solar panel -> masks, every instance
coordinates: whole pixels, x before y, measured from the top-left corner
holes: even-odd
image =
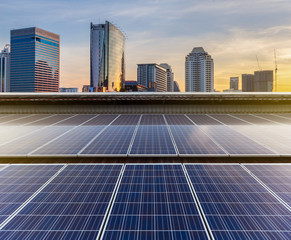
[[[19,119],[23,119],[28,117],[32,115],[26,114],[15,114],[13,115],[9,115],[1,118],[0,120],[0,124],[3,125],[10,123]]]
[[[289,164],[270,164],[266,165],[262,164],[247,164],[244,166],[248,169],[259,179],[268,187],[281,198],[284,202],[288,204],[291,209],[291,165]]]
[[[61,137],[46,145],[45,145],[36,151],[31,154],[33,155],[55,155],[59,154],[61,155],[72,154],[76,154],[92,140],[104,127],[105,126],[80,126],[67,133]]]
[[[165,123],[163,115],[142,115],[142,119],[141,120],[140,125],[166,125],[166,123]]]
[[[71,129],[72,128],[68,126],[66,127],[50,127],[44,128],[23,137],[17,139],[13,141],[0,146],[0,155],[4,156],[11,155],[23,155],[27,154],[41,146],[45,144],[49,141],[59,136],[67,131]]]
[[[221,146],[230,154],[235,155],[248,155],[246,154],[253,155],[265,155],[275,154],[275,153],[261,145],[239,133],[226,126],[212,126],[208,125],[210,126],[199,126],[205,133],[213,139]]]
[[[258,116],[264,118],[268,120],[273,121],[277,123],[287,124],[291,124],[291,119],[285,118],[271,114],[255,114]]]
[[[62,121],[56,124],[55,126],[61,126],[72,125],[74,126],[82,124],[82,123],[87,121],[92,118],[96,116],[97,115],[77,115],[73,117],[65,120],[66,121]]]
[[[220,148],[206,135],[196,126],[192,125],[188,125],[180,126],[182,125],[177,125],[175,126],[170,126],[170,128],[174,138],[176,144],[180,155],[226,155],[226,153]]]
[[[13,125],[17,126],[26,124],[40,120],[48,117],[52,115],[38,114],[40,115],[31,115],[27,117],[14,120],[15,121],[8,122],[6,125],[5,123],[6,127],[8,125]]]
[[[234,116],[241,119],[253,124],[262,125],[274,125],[274,123],[268,120],[256,117],[256,116],[249,114],[231,114]]]
[[[176,152],[173,144],[170,135],[166,126],[159,125],[159,126],[155,125],[157,126],[139,126],[132,146],[130,154],[133,155],[155,155],[153,154],[160,155],[176,155]]]
[[[114,125],[137,125],[140,118],[140,115],[120,115],[119,118],[118,118],[111,124]]]
[[[194,114],[190,115],[186,115],[196,124],[199,125],[221,125],[221,123],[208,116],[204,114],[203,115],[201,114]]]
[[[99,115],[93,119],[92,119],[83,125],[84,126],[101,125],[107,125],[111,123],[114,119],[118,117],[118,115],[114,114],[115,115],[111,115],[107,114],[109,115]]]
[[[0,133],[1,131],[0,138],[0,144],[4,144],[5,143],[13,140],[20,137],[23,137],[24,135],[32,133],[34,131],[39,130],[39,128],[35,126],[33,127],[29,126],[24,127],[10,126],[0,126]]]
[[[190,189],[182,168],[180,164],[170,165],[159,165],[145,164],[129,165],[127,164],[115,199],[112,206],[109,217],[104,229],[102,239],[165,239],[169,240],[174,239],[208,239],[207,235],[193,196]]]
[[[6,219],[26,201],[44,184],[55,174],[64,166],[62,165],[10,165],[9,167],[5,168],[0,171],[0,227]]]
[[[291,139],[286,137],[286,134],[280,134],[276,126],[277,130],[273,131],[273,129],[265,126],[252,125],[254,126],[232,126],[232,128],[248,137],[249,137],[259,142],[270,149],[271,149],[275,151],[280,154],[291,154],[291,149],[290,147],[291,143]],[[286,129],[284,126],[284,131],[286,131]]]
[[[94,154],[101,155],[105,154],[112,155],[122,155],[127,154],[128,149],[130,144],[136,127],[134,126],[109,126],[79,154]]]
[[[65,115],[59,114],[61,115],[57,114],[59,115],[51,115],[51,117],[37,121],[38,122],[34,122],[27,124],[25,125],[27,126],[46,126],[51,125],[64,120],[70,118],[74,116],[75,115]]]
[[[244,121],[234,117],[230,115],[222,114],[214,114],[210,115],[210,116],[227,125],[250,125],[250,123]]]
[[[291,230],[290,221],[290,211],[274,197],[258,182],[239,165],[201,165],[185,164],[186,168],[200,204],[212,233],[215,239],[288,239]]]
[[[10,222],[8,222],[0,232],[0,239],[20,239],[24,240],[33,239],[90,239],[95,240],[98,234],[114,191],[123,165],[107,165],[68,165],[58,176],[29,202]]]
[[[193,125],[193,123],[186,117],[184,116],[186,115],[164,115],[167,121],[168,125]]]

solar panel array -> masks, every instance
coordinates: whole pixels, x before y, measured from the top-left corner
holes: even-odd
[[[57,164],[13,164],[11,165],[0,165],[0,239],[6,240],[55,239],[134,239],[138,240],[147,239],[248,239],[290,239],[291,233],[290,186],[290,164],[183,164]]]
[[[42,114],[23,115],[19,114],[11,115],[0,114],[0,156],[49,156],[53,155],[80,156],[159,156],[266,156],[291,156],[290,146],[291,142],[291,118],[289,114],[234,114],[215,114],[211,115],[203,114],[177,115],[173,114],[166,115],[156,114],[147,115],[129,114],[120,115],[112,114],[95,115],[69,114],[56,115]]]

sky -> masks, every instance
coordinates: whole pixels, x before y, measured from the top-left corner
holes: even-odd
[[[82,85],[88,85],[90,81],[90,51],[89,47],[90,37],[90,22],[96,23],[104,23],[106,19],[119,27],[126,35],[126,80],[136,80],[136,71],[138,63],[167,63],[171,65],[175,75],[175,79],[179,84],[182,91],[184,91],[185,79],[185,56],[191,52],[194,47],[202,47],[214,58],[214,88],[218,90],[229,89],[229,77],[240,76],[244,73],[252,73],[258,69],[257,57],[261,68],[267,70],[275,70],[274,49],[276,49],[278,72],[278,91],[291,91],[291,0],[146,0],[45,0],[12,0],[6,1],[0,0],[0,49],[10,41],[10,30],[15,29],[35,26],[61,35],[60,54],[60,87],[77,87],[81,90]]]

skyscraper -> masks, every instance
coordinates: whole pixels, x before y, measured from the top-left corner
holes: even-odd
[[[242,74],[242,92],[254,92],[254,74]]]
[[[174,81],[174,92],[180,92],[180,89],[179,85],[177,81]]]
[[[239,77],[230,77],[230,89],[234,90],[238,90],[239,86]]]
[[[90,44],[90,84],[94,91],[119,91],[124,88],[125,80],[124,49],[125,41],[125,37],[123,33],[116,27],[112,24],[106,20],[105,24],[95,24],[91,23]]]
[[[174,90],[174,72],[173,74],[172,69],[170,65],[166,63],[163,63],[159,65],[163,67],[167,70],[167,92],[173,92]]]
[[[154,63],[150,64],[138,64],[137,73],[137,83],[142,86],[148,89],[148,91],[157,92],[166,92],[167,90],[167,70],[159,65]]]
[[[10,46],[8,43],[1,52],[0,55],[0,92],[9,92],[10,90]]]
[[[10,92],[59,92],[59,45],[60,37],[61,36],[35,27],[21,29],[11,30],[11,71]]]
[[[186,56],[185,67],[185,92],[214,92],[214,65],[213,60],[209,54],[201,47],[196,47]]]
[[[254,74],[254,90],[257,92],[272,92],[273,90],[273,71],[271,70],[263,70],[261,71],[255,71]]]

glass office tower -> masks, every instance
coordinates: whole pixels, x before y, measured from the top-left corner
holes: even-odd
[[[90,83],[92,91],[121,91],[123,88],[124,90],[125,80],[124,51],[125,37],[123,33],[116,27],[112,24],[106,20],[105,24],[96,24],[91,23],[90,46]]]
[[[60,36],[36,27],[21,29],[11,30],[11,69],[10,92],[59,92],[59,59],[60,55],[59,46]]]

